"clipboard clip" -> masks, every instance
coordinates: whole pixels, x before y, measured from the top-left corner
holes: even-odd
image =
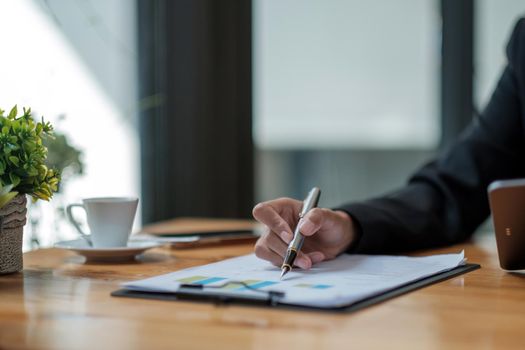
[[[194,284],[181,284],[180,287],[183,288],[199,290],[216,289],[220,289],[225,287],[229,285],[236,284],[241,286],[251,291],[261,293],[267,295],[267,301],[270,305],[274,306],[278,304],[279,300],[285,296],[285,292],[280,291],[268,290],[263,290],[251,287],[250,285],[244,282],[240,281],[228,281],[221,284],[212,285]],[[230,296],[225,294],[216,300],[224,303],[230,300]]]

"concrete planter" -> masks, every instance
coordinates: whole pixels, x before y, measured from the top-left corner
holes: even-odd
[[[26,217],[27,211],[26,207],[27,201],[25,195],[19,194],[0,210],[0,274],[7,274],[21,271],[23,267],[22,241],[23,237],[23,228],[26,223]]]

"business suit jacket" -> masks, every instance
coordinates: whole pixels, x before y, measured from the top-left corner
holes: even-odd
[[[495,180],[525,177],[525,18],[521,18],[516,25],[506,49],[507,64],[488,104],[482,115],[474,120],[461,135],[455,144],[413,175],[405,187],[386,196],[358,203],[344,205],[340,208],[352,216],[360,228],[360,235],[350,251],[361,253],[377,253],[403,251],[451,244],[467,239],[490,213],[487,190],[488,185]]]

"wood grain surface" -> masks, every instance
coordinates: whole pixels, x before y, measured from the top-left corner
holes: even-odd
[[[525,275],[505,272],[499,268],[493,236],[482,236],[471,242],[442,249],[422,252],[418,255],[459,251],[464,248],[470,262],[482,264],[481,269],[408,294],[351,314],[279,310],[259,307],[237,306],[220,306],[204,303],[145,300],[110,297],[110,292],[118,288],[119,282],[137,279],[212,262],[252,252],[252,245],[217,246],[188,250],[176,250],[166,247],[150,250],[134,262],[122,264],[85,263],[83,257],[59,249],[42,249],[25,254],[24,272],[12,275],[0,276],[0,348],[91,349],[294,349],[367,349],[371,348],[386,349],[521,349],[525,348]]]

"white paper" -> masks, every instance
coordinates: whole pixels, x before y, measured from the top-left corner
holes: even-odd
[[[253,288],[284,292],[286,296],[279,301],[289,304],[322,307],[334,307],[348,305],[419,279],[452,269],[465,263],[464,251],[457,254],[448,254],[419,257],[365,255],[342,255],[333,260],[320,263],[308,271],[295,269],[286,275],[283,281],[279,281],[280,269],[258,258],[252,254],[137,281],[124,283],[123,287],[127,289],[151,292],[176,292],[182,284],[203,284],[207,286],[226,286],[218,289],[214,288],[209,290],[218,293],[232,295],[260,295],[261,293],[244,288],[239,285],[227,284],[232,281],[243,281]]]

